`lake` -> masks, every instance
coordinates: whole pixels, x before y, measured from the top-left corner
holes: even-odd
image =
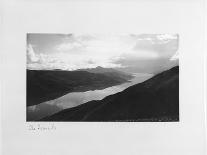
[[[74,107],[92,100],[100,100],[106,97],[106,96],[114,94],[122,91],[130,86],[140,83],[152,77],[154,75],[150,74],[141,73],[132,74],[134,75],[134,78],[129,81],[131,82],[128,82],[118,85],[106,88],[101,90],[97,90],[81,92],[75,92],[69,93],[63,96],[56,99],[41,103],[40,104],[27,107],[27,121],[31,121],[38,120],[44,117],[49,116],[62,110],[68,108]]]

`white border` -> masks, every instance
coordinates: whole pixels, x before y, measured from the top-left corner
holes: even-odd
[[[204,91],[204,57],[203,59],[204,42],[203,37],[204,31],[202,26],[204,21],[202,1],[197,0],[185,1],[173,1],[155,0],[139,1],[131,0],[126,2],[121,0],[105,1],[96,1],[90,0],[86,2],[82,1],[43,1],[5,0],[3,3],[3,74],[2,84],[3,134],[3,154],[28,154],[32,155],[41,154],[73,154],[77,155],[84,154],[124,154],[161,155],[172,154],[205,155],[205,144]],[[48,33],[110,33],[178,33],[180,36],[180,108],[181,112],[180,117],[180,122],[172,123],[146,123],[142,122],[134,123],[55,123],[56,130],[48,131],[30,131],[26,122],[25,93],[26,46],[26,33],[33,33],[31,32]],[[40,123],[44,125],[48,123]]]

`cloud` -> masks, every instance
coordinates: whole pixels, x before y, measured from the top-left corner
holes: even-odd
[[[176,35],[170,35],[166,34],[160,35],[150,34],[146,34],[138,37],[139,38],[135,45],[133,49],[136,51],[143,50],[148,51],[152,51],[158,54],[160,56],[158,57],[166,58],[170,58],[178,49],[178,36]]]
[[[175,61],[179,59],[179,53],[177,51],[170,59],[171,61]]]
[[[33,51],[28,53],[31,53],[27,59],[28,59],[27,63],[27,67],[30,69],[57,69],[74,70],[82,68],[93,68],[98,66],[109,67],[117,67],[120,65],[118,64],[114,64],[110,59],[106,58],[100,57],[100,55],[92,55],[88,53],[87,52],[81,55],[77,54],[69,54],[66,52],[60,52],[48,55],[49,54],[42,54],[44,53],[36,54],[35,54],[34,50],[30,50]],[[32,59],[32,61],[28,61],[31,59]]]
[[[33,62],[31,63],[36,62],[39,60],[38,56],[36,56],[36,55],[33,48],[31,44],[28,44],[27,49],[27,58],[28,62]]]
[[[49,41],[43,45],[38,45],[34,47],[30,42],[28,42],[27,53],[27,64],[28,68],[37,69],[60,69],[73,70],[83,68],[93,68],[98,66],[107,67],[121,67],[130,66],[134,67],[141,64],[136,62],[138,61],[142,62],[144,61],[148,63],[151,62],[148,60],[154,60],[165,59],[169,61],[172,56],[174,55],[178,48],[178,35],[158,34],[160,35],[152,34],[130,35],[85,35],[75,35],[71,34],[69,35],[58,35],[57,41],[53,35],[53,40],[56,44],[51,43]],[[48,35],[47,38],[48,41]]]
[[[158,39],[164,41],[169,40],[178,39],[178,35],[177,34],[171,35],[173,34],[161,34],[156,36],[157,38]]]
[[[59,45],[56,47],[58,51],[66,51],[81,47],[84,46],[80,43],[76,42],[70,43],[71,42],[67,43],[63,43]]]
[[[149,50],[139,50],[137,51],[131,51],[127,53],[123,54],[123,55],[122,57],[126,59],[134,59],[138,60],[143,59],[155,59],[159,58],[159,54],[156,52]]]

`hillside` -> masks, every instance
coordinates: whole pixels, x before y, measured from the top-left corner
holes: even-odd
[[[179,68],[180,67],[176,66],[155,76],[148,80],[142,83],[134,85],[117,94],[111,95],[99,101],[91,101],[76,107],[64,110],[39,121],[178,121],[179,119]]]
[[[81,92],[90,90],[101,89],[120,84],[128,81],[129,78],[125,78],[120,75],[116,74],[116,76],[112,75],[109,75],[92,73],[85,71],[73,71],[53,70],[27,70],[27,106],[35,105],[43,102],[55,99],[64,95],[71,92]],[[113,74],[115,73],[110,73]]]
[[[86,71],[92,73],[103,74],[107,76],[116,78],[120,79],[119,78],[127,80],[129,80],[134,77],[132,75],[125,72],[119,71],[115,69],[111,68],[104,68],[99,66],[95,68],[81,69],[78,71]]]

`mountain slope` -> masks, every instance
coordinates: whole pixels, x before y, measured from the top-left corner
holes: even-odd
[[[119,84],[129,81],[125,78],[124,78],[116,76],[112,76],[101,74],[92,73],[84,71],[73,71],[51,70],[27,70],[27,106],[35,105],[40,103],[43,102],[57,98],[71,92],[79,92],[98,89],[102,89]]]
[[[119,78],[127,80],[129,80],[133,78],[134,77],[130,74],[120,71],[117,70],[112,68],[104,68],[99,66],[95,68],[81,69],[78,71],[86,71],[92,73],[103,74],[107,76],[116,78],[120,79]]]
[[[58,113],[43,119],[40,121],[178,121],[179,119],[179,67],[177,66],[169,70],[163,72],[142,83],[132,86],[119,93],[109,96],[99,101],[92,101],[70,109],[66,109]]]

